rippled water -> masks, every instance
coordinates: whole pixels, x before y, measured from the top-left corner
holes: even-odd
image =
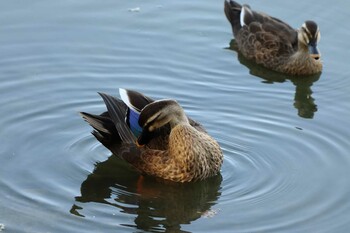
[[[350,186],[349,127],[350,73],[347,68],[346,52],[350,47],[350,34],[339,22],[347,22],[350,4],[346,1],[335,3],[314,0],[301,3],[272,1],[267,2],[249,1],[252,7],[281,18],[297,28],[306,19],[314,19],[320,25],[322,38],[319,46],[323,55],[324,70],[321,75],[301,79],[289,78],[254,65],[240,57],[232,48],[231,29],[223,13],[223,1],[129,1],[121,2],[67,1],[54,1],[4,1],[0,3],[0,142],[0,231],[9,232],[267,232],[350,232]],[[225,158],[221,175],[198,183],[172,185],[141,177],[97,142],[90,133],[91,128],[77,115],[79,111],[98,113],[106,109],[97,91],[116,95],[119,87],[135,89],[155,98],[175,98],[183,105],[188,115],[202,123],[223,148]]]

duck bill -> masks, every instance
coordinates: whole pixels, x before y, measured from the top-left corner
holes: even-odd
[[[314,58],[316,60],[318,60],[321,56],[320,52],[317,47],[317,44],[315,43],[313,44],[309,44],[308,47],[309,52],[310,56]]]
[[[147,130],[148,129],[143,129],[141,133],[137,139],[136,141],[136,145],[139,147],[143,147],[145,145],[150,142],[150,141],[153,137],[153,133]]]

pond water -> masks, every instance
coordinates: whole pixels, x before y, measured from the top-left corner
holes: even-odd
[[[322,36],[319,46],[324,64],[323,74],[301,79],[288,77],[266,70],[243,59],[230,46],[232,38],[231,28],[223,14],[223,0],[195,1],[81,1],[1,1],[0,6],[0,194],[0,231],[7,232],[247,232],[350,232],[350,129],[350,79],[349,62],[346,57],[350,48],[350,33],[342,23],[349,20],[350,1],[327,2],[322,0],[292,2],[248,0],[251,6],[287,21],[294,27],[298,27],[307,19],[312,19],[319,23]],[[189,116],[202,123],[213,137],[219,141],[225,157],[221,175],[204,181],[189,184],[169,185],[147,178],[142,178],[100,144],[90,133],[91,129],[78,115],[79,111],[99,113],[106,109],[97,91],[118,96],[118,87],[137,90],[155,98],[173,98],[178,100]]]

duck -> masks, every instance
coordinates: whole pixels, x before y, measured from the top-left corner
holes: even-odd
[[[218,142],[208,134],[204,127],[198,122],[193,120],[186,115],[184,110],[176,100],[172,99],[165,99],[155,100],[136,91],[120,88],[119,90],[120,98],[116,98],[110,95],[103,93],[99,93],[105,103],[107,111],[98,115],[85,112],[79,112],[82,117],[93,129],[92,133],[98,141],[108,148],[111,152],[124,160],[143,175],[155,177],[168,181],[181,182],[181,183],[202,180],[217,175],[220,171],[223,161],[223,154]]]
[[[233,34],[239,51],[246,58],[269,69],[282,73],[294,76],[306,76],[321,73],[322,67],[321,54],[317,46],[321,37],[319,28],[316,22],[308,20],[303,23],[300,29],[295,29],[280,19],[252,10],[250,6],[246,4],[241,5],[233,0],[225,0],[224,9],[225,14],[231,25]]]

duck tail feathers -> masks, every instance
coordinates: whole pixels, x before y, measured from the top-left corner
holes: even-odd
[[[94,130],[92,133],[103,145],[107,146],[111,144],[116,142],[121,141],[121,139],[113,123],[108,116],[107,112],[100,115],[96,115],[84,112],[80,112],[81,117],[92,126]]]

